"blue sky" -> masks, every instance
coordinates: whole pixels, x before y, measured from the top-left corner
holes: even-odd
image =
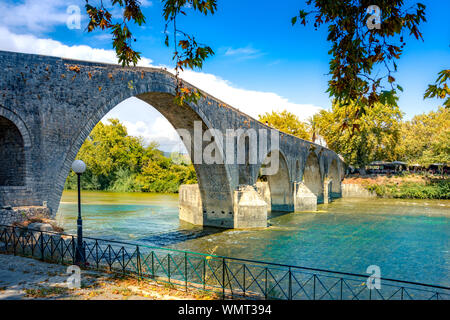
[[[330,108],[330,100],[327,93],[328,51],[331,45],[326,42],[326,27],[315,31],[313,27],[291,26],[290,20],[303,5],[304,1],[293,0],[287,1],[219,0],[217,13],[213,16],[189,15],[178,20],[178,24],[184,31],[195,34],[198,40],[211,46],[217,54],[207,61],[201,73],[186,75],[186,79],[200,86],[205,83],[205,90],[256,117],[258,107],[251,105],[250,97],[262,103],[271,101],[274,110],[286,108],[300,116],[316,112],[320,108]],[[87,19],[83,10],[84,0],[63,1],[59,0],[44,0],[38,1],[24,0],[20,1],[1,1],[0,10],[9,14],[0,17],[0,49],[58,55],[57,44],[40,41],[39,49],[28,47],[25,43],[47,39],[69,47],[82,45],[107,50],[111,50],[111,42],[107,34],[98,32],[91,34],[84,32]],[[439,71],[450,66],[450,29],[447,16],[450,11],[450,1],[422,1],[427,7],[426,12],[427,22],[421,26],[424,42],[408,37],[404,53],[398,63],[399,71],[395,76],[405,91],[400,95],[399,104],[407,120],[416,114],[431,111],[441,104],[440,100],[423,100],[423,94],[428,84],[434,81]],[[172,66],[172,50],[164,46],[164,24],[161,3],[156,0],[145,0],[143,10],[148,22],[144,28],[132,27],[137,38],[136,47],[148,60],[146,64]],[[65,23],[67,18],[66,9],[69,4],[80,5],[82,12],[82,30],[69,30]],[[139,113],[139,106],[128,107],[127,111],[115,110],[115,114],[131,123],[143,118],[132,114]],[[269,111],[271,105],[267,104],[260,110]],[[23,36],[30,36],[33,41],[24,41]],[[62,50],[69,55],[77,50]]]

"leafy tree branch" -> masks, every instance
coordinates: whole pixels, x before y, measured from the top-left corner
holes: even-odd
[[[328,34],[327,41],[331,42],[332,46],[329,52],[331,56],[329,67],[331,77],[327,91],[339,105],[356,104],[356,112],[349,116],[359,118],[365,113],[367,107],[373,107],[376,103],[396,105],[396,93],[403,90],[401,86],[397,84],[393,75],[397,70],[396,62],[400,57],[406,44],[404,39],[408,34],[423,40],[419,27],[420,23],[425,22],[425,6],[420,3],[406,9],[403,0],[338,0],[334,1],[318,0],[309,0],[305,2],[309,8],[308,10],[301,9],[298,15],[292,18],[292,25],[299,23],[304,26],[308,23],[313,23],[315,30],[325,24],[328,28]],[[381,23],[380,28],[369,28],[365,23],[374,17],[367,7],[377,5],[381,10],[380,15]]]

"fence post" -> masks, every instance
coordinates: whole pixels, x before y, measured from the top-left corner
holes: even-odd
[[[170,284],[171,282],[171,280],[170,276],[171,278],[170,267],[170,254],[168,254],[168,278]]]
[[[152,251],[152,276],[153,280],[155,278],[154,267],[154,251]]]
[[[108,245],[108,255],[109,257],[108,262],[109,266],[109,270],[112,271],[113,260],[112,262],[111,259],[111,245]]]
[[[41,260],[44,261],[44,243],[43,234],[41,230],[40,234],[41,250]]]
[[[265,294],[264,292],[265,296],[266,301],[268,297],[268,269],[266,266],[265,271]]]
[[[225,258],[223,258],[222,261],[222,291],[223,295],[222,298],[224,301],[225,297]]]
[[[60,245],[61,249],[60,247],[61,253],[60,251],[61,257],[61,264],[64,264],[64,245],[63,247],[64,240],[61,236],[60,239]]]
[[[247,265],[243,264],[243,294],[245,298],[246,294],[246,283],[245,274],[246,266]]]
[[[96,262],[96,268],[98,271],[99,267],[99,259],[100,261],[98,254],[98,240],[96,240],[95,243],[96,252],[96,256],[95,260]]]
[[[16,231],[14,226],[13,228],[13,232],[12,236],[13,244],[13,254],[16,255],[16,239],[15,241],[16,235]]]
[[[188,290],[188,280],[187,265],[187,254],[185,251],[185,289],[187,293]]]
[[[288,290],[288,300],[292,300],[292,274],[291,267],[289,267],[289,278],[288,287],[289,285]]]
[[[343,300],[343,278],[341,278],[340,289],[340,300]]]
[[[313,300],[317,299],[316,298],[316,276],[314,273],[313,278]]]
[[[142,276],[141,269],[141,265],[140,252],[138,244],[136,247],[137,259],[137,266],[138,280],[140,281]]]
[[[75,254],[76,256],[75,251],[75,247],[74,236],[72,236],[72,260],[74,261],[72,261],[75,266],[75,259],[76,261]]]
[[[125,250],[125,248],[126,247],[122,246],[122,271],[124,275],[125,273],[125,254],[124,256]]]
[[[204,256],[203,261],[203,290],[207,289],[206,288],[206,259]]]
[[[54,250],[53,235],[50,234],[49,236],[50,238],[50,259],[52,260],[49,260],[53,262],[54,257],[53,255],[54,251],[53,253]]]

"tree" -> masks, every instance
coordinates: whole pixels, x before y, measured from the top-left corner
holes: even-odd
[[[102,175],[107,176],[115,172],[120,168],[127,168],[133,172],[139,171],[141,164],[140,162],[144,152],[143,142],[140,138],[129,136],[126,127],[117,119],[108,119],[109,124],[104,124],[100,122],[96,125],[87,139],[80,149],[78,156],[83,159],[95,175]]]
[[[425,21],[425,6],[419,3],[406,10],[403,0],[337,0],[333,1],[315,0],[309,0],[305,3],[310,7],[309,11],[300,10],[298,15],[292,18],[292,25],[299,23],[306,26],[309,17],[313,16],[314,25],[316,29],[323,25],[328,25],[328,35],[327,40],[331,42],[332,47],[329,53],[331,57],[329,65],[331,78],[328,83],[328,92],[339,105],[353,105],[357,112],[353,112],[346,117],[360,118],[366,111],[366,107],[372,107],[377,103],[395,105],[396,101],[395,97],[398,90],[402,91],[401,87],[395,83],[395,79],[392,74],[397,70],[396,60],[400,58],[405,44],[405,33],[409,31],[417,39],[422,39],[422,35],[419,30],[419,24]],[[387,72],[384,76],[377,75],[383,69]]]
[[[213,14],[217,8],[216,0],[163,0],[163,16],[166,22],[165,27],[165,45],[169,48],[170,42],[168,29],[171,25],[174,29],[172,34],[176,77],[176,96],[175,100],[178,104],[182,105],[184,101],[197,101],[200,96],[199,92],[184,86],[179,76],[180,71],[187,67],[191,69],[202,68],[204,60],[210,56],[214,55],[214,51],[208,46],[197,42],[194,35],[186,34],[177,24],[177,17],[180,15],[186,15],[188,11],[196,11],[206,15]],[[91,32],[97,29],[111,31],[113,38],[113,46],[115,50],[119,61],[123,66],[132,64],[136,65],[138,61],[141,57],[141,53],[136,51],[132,47],[132,43],[136,41],[129,26],[130,20],[139,26],[146,23],[145,17],[141,9],[141,4],[139,0],[111,0],[111,7],[106,7],[101,0],[100,1],[86,0],[85,8],[90,19],[86,31]],[[110,11],[116,7],[123,9],[122,18],[114,20]],[[183,37],[177,42],[177,36]],[[98,4],[93,6],[89,2]]]
[[[323,137],[330,148],[343,156],[347,163],[360,168],[375,160],[386,160],[390,161],[397,160],[397,146],[399,142],[402,114],[397,105],[384,105],[380,103],[376,104],[359,118],[352,117],[351,115],[358,112],[358,108],[355,104],[345,105],[334,103],[331,111],[322,110],[317,114],[312,117],[316,132]],[[347,124],[341,127],[341,123]]]
[[[164,157],[162,152],[158,149],[158,144],[153,142],[145,146],[142,138],[127,135],[127,128],[116,119],[109,119],[107,124],[100,122],[96,125],[80,149],[77,158],[82,159],[87,164],[87,169],[82,178],[83,189],[92,190],[104,190],[124,192],[138,191],[153,192],[177,192],[180,184],[196,183],[196,174],[192,165],[180,164],[175,164],[170,158]],[[76,189],[76,176],[72,171],[66,182],[65,189]]]
[[[426,166],[433,163],[450,163],[450,110],[447,108],[439,107],[437,111],[432,111],[427,114],[415,115],[411,121],[406,121],[402,126],[399,153],[403,155],[403,160],[412,163],[418,163]]]
[[[99,122],[94,128],[79,150],[77,157],[85,162],[87,166],[86,172],[83,176],[83,188],[88,189],[100,190],[117,189],[117,183],[115,188],[112,186],[119,176],[123,180],[127,176],[136,175],[140,170],[142,157],[144,153],[144,149],[142,139],[128,135],[126,127],[120,123],[118,119],[109,119],[107,124]],[[72,172],[69,176],[69,181],[68,188],[72,188],[75,184],[71,185],[75,180],[75,176]]]
[[[446,82],[450,79],[450,69],[446,69],[448,70],[443,70],[439,72],[438,77],[434,85],[429,85],[424,95],[424,99],[437,97],[438,98],[443,99],[448,98],[444,101],[444,105],[446,108],[450,108],[450,90]]]
[[[272,111],[272,113],[267,113],[258,116],[259,120],[264,123],[283,132],[293,135],[306,140],[310,140],[311,136],[310,136],[307,124],[299,120],[297,116],[285,110],[281,112]]]

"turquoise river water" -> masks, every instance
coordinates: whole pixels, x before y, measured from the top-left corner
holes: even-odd
[[[382,277],[450,286],[450,201],[379,199],[339,199],[327,205],[320,205],[317,212],[274,214],[270,217],[268,228],[255,230],[230,230],[196,227],[178,220],[178,195],[130,193],[83,192],[83,229],[86,236],[129,241],[150,245],[163,246],[198,252],[333,270],[365,274],[368,265],[380,265]],[[77,214],[76,193],[65,190],[57,217],[68,233],[76,233],[76,218]]]

